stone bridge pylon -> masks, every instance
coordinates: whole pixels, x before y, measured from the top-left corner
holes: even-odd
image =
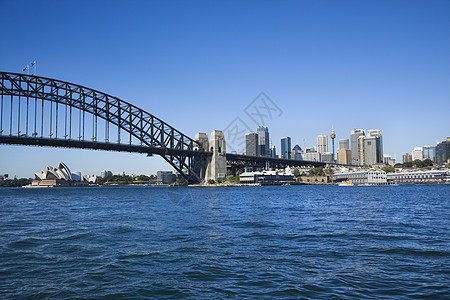
[[[195,139],[198,143],[203,151],[207,151],[213,154],[211,155],[199,157],[194,163],[194,170],[203,180],[204,183],[210,180],[216,180],[219,178],[226,177],[227,171],[226,144],[225,138],[223,132],[218,130],[214,130],[211,134],[209,141],[206,133],[196,133]]]

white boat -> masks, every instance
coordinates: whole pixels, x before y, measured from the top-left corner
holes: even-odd
[[[347,180],[347,181],[339,183],[338,186],[354,186],[354,184],[350,182]]]

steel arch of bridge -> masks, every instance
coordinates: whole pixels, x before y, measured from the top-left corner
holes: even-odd
[[[0,72],[0,143],[95,149],[135,152],[160,155],[181,174],[191,182],[201,182],[201,179],[194,169],[195,160],[202,161],[204,156],[211,154],[203,150],[197,142],[155,116],[125,101],[102,92],[79,85],[59,80],[37,76],[14,73]],[[92,130],[92,138],[87,141],[85,131],[87,115],[93,121],[88,130]],[[99,120],[104,121],[104,142],[99,140],[98,129]],[[110,130],[114,128],[117,135],[117,142],[111,143],[110,138]],[[72,133],[77,131],[74,127],[78,125],[78,136],[74,138]],[[78,112],[78,120],[74,120],[76,116],[72,114],[74,109]],[[64,135],[58,137],[58,129],[62,132],[64,126]],[[127,139],[123,142],[125,134]],[[64,115],[64,121],[61,120]]]

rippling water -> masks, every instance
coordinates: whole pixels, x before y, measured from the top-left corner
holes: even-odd
[[[204,188],[131,187],[109,188],[0,189],[0,298],[175,298],[312,298],[319,299],[342,298],[450,298],[450,238],[450,185],[437,185],[358,187],[315,186]]]

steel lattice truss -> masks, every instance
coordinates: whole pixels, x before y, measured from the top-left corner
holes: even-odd
[[[0,128],[0,136],[3,143],[36,145],[59,146],[137,152],[152,154],[159,154],[189,181],[202,181],[193,170],[193,164],[196,157],[209,154],[201,149],[197,142],[155,116],[123,100],[89,88],[63,81],[37,76],[13,73],[0,72],[1,113]],[[85,131],[87,115],[92,121],[89,129],[92,133],[92,138],[86,140],[87,135]],[[110,133],[113,129],[117,136],[117,141],[112,143]],[[100,141],[98,130],[104,131],[104,141]],[[103,121],[103,128],[98,125],[99,119]],[[78,121],[76,115],[72,111],[78,111]],[[45,118],[50,120],[47,126]],[[9,128],[9,136],[7,133],[5,128]],[[78,137],[73,135],[78,131]],[[64,135],[60,132],[64,129]]]

